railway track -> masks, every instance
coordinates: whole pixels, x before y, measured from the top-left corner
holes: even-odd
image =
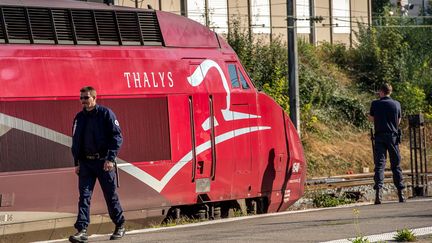
[[[311,191],[326,189],[334,189],[348,187],[374,185],[374,178],[373,180],[374,173],[363,173],[361,174],[339,175],[340,176],[324,177],[314,178],[307,180],[306,185],[306,190]],[[412,180],[412,176],[411,171],[403,171],[404,179],[408,187],[411,185]],[[384,175],[385,176],[384,183],[392,183],[393,179],[392,178],[392,171],[386,171]],[[432,173],[428,173],[428,181],[432,181]]]

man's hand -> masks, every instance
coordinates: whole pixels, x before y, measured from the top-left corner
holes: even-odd
[[[104,171],[109,171],[113,170],[114,166],[114,163],[111,161],[106,160],[104,164]]]
[[[79,165],[77,166],[75,166],[75,172],[78,176],[79,175],[79,171],[80,171]]]

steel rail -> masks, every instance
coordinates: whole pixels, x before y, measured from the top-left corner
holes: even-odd
[[[362,174],[343,175],[328,177],[324,177],[314,178],[307,180],[306,185],[306,190],[310,191],[326,189],[332,189],[348,187],[374,185],[374,178],[373,180],[374,173],[364,173]],[[404,178],[407,183],[407,186],[411,186],[410,181],[413,174],[409,171],[403,171]],[[384,174],[385,178],[383,183],[392,183],[392,172],[387,170]],[[428,178],[432,178],[432,173],[427,173]]]

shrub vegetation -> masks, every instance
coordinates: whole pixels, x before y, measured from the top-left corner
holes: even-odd
[[[397,232],[395,236],[394,237],[395,241],[400,242],[413,242],[417,241],[417,237],[415,235],[412,231],[412,230],[407,229],[403,229],[401,230],[397,230]]]
[[[411,17],[397,17],[389,15],[388,0],[377,6],[381,15],[374,18],[374,26],[359,26],[359,31],[356,35],[356,46],[350,48],[340,44],[323,43],[317,47],[299,39],[298,44],[299,66],[299,83],[302,137],[308,162],[309,176],[340,174],[349,167],[358,173],[365,166],[373,167],[370,148],[359,157],[354,157],[358,151],[353,150],[351,158],[339,156],[345,152],[337,149],[338,141],[344,144],[368,143],[368,129],[371,125],[366,116],[371,100],[376,98],[375,92],[382,83],[391,83],[393,87],[393,97],[401,102],[404,117],[422,112],[427,119],[432,119],[432,32],[429,27],[432,23],[432,19],[428,18],[419,20]],[[243,64],[257,87],[273,97],[285,110],[289,112],[289,101],[287,83],[287,45],[279,38],[274,38],[271,42],[256,38],[241,30],[235,21],[227,37],[229,43],[237,53]],[[334,147],[322,147],[329,144]],[[430,7],[424,11],[432,11]],[[402,125],[406,127],[404,119]]]

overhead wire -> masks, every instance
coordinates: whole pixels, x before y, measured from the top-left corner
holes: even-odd
[[[225,8],[221,7],[221,8],[216,7],[212,7],[212,9],[217,10],[222,10],[227,8],[232,9],[239,9],[246,8],[246,9],[250,6],[246,5],[238,5],[236,6],[228,6]],[[252,6],[259,7],[267,7],[279,6],[281,5],[286,6],[286,3],[274,3],[270,4],[260,4],[254,5]],[[350,12],[366,13],[367,15],[368,11],[354,10],[353,10],[351,8]],[[330,9],[326,7],[314,6],[315,9],[323,9],[328,10]],[[296,4],[296,6],[308,7],[308,9],[310,5],[300,4]],[[339,10],[346,11],[346,9],[342,9],[333,7],[332,10]],[[138,1],[141,5],[143,4],[145,0],[138,0]],[[124,1],[126,0],[122,0],[122,4],[120,5],[124,6]],[[135,0],[134,0],[128,0],[126,1],[135,2]],[[178,10],[176,11],[167,11],[170,12],[179,12]]]
[[[222,10],[227,8],[232,9],[236,9],[247,8],[250,6],[248,5],[238,5],[234,6],[228,6],[225,8],[221,7],[221,8],[216,7],[212,7],[212,9],[217,10]],[[331,10],[349,11],[351,13],[363,13],[368,14],[368,11],[357,10],[353,10],[353,9],[349,10],[342,8],[337,8],[333,6]],[[253,6],[258,7],[262,7],[266,6],[270,7],[284,5],[282,6],[286,6],[286,3],[269,3],[267,4],[258,4]],[[313,5],[314,9],[319,9],[330,10],[329,7],[319,6]],[[297,2],[296,6],[299,7],[305,7],[309,8],[311,6],[308,4],[298,4]],[[383,13],[377,12],[375,12],[371,11],[371,15],[374,16],[381,16],[382,14]],[[138,0],[138,1],[141,5],[141,7],[145,0]],[[181,11],[177,10],[175,11],[167,11],[170,12],[174,12],[176,13]],[[126,0],[131,2],[135,2],[137,0]],[[123,6],[125,0],[121,0]],[[414,16],[417,17],[421,17],[419,16]],[[396,17],[398,16],[394,16],[392,17]],[[393,7],[396,8],[398,7]]]
[[[367,15],[353,15],[350,13],[367,13],[368,11],[353,10],[353,9],[347,11],[346,9],[336,8],[333,7],[332,10],[340,10],[350,12],[349,16],[321,15],[314,17],[323,17],[325,22],[326,18],[328,21],[330,18],[334,21],[345,22],[353,24],[369,24],[369,22],[364,21],[358,21],[358,19],[368,19],[371,17]],[[296,18],[297,21],[304,21],[311,20],[311,16],[288,15],[262,14],[256,14],[251,17],[278,18],[284,18],[286,19],[292,17]],[[412,24],[408,25],[373,25],[374,27],[383,28],[393,28],[397,27],[402,28],[407,28],[411,27],[420,28],[428,28],[432,27],[432,25],[425,25],[421,24],[415,25]],[[402,19],[404,18],[410,20],[424,19],[428,19],[432,18],[432,16],[386,16],[386,18],[397,19]],[[312,28],[349,27],[349,25],[343,26],[337,26],[324,23],[323,25],[316,24],[312,26],[302,26],[288,27],[291,28]],[[256,7],[271,7],[283,5],[286,5],[286,3],[274,3],[270,4],[261,4],[253,5]],[[217,17],[228,18],[228,14],[215,13],[211,13],[210,16],[213,17]],[[248,8],[248,5],[238,5],[234,6],[229,6],[229,9],[235,9]],[[250,16],[248,14],[230,13],[229,16],[246,17]],[[196,10],[198,11],[188,11],[189,14],[194,15],[203,15],[202,11]],[[314,6],[315,9],[320,9],[331,10],[326,7]],[[270,28],[270,26],[251,26],[254,28]],[[296,6],[308,7],[309,9],[309,4],[297,4]],[[287,28],[287,26],[271,26],[271,28]],[[225,8],[214,7],[213,10],[220,10]],[[181,11],[168,11],[174,13],[178,13]],[[375,12],[371,12],[372,15],[379,14]],[[142,4],[145,0],[138,0]],[[128,0],[132,2],[135,2],[135,0]],[[211,28],[218,28],[217,26]],[[125,0],[122,0],[123,4]]]
[[[323,17],[324,20],[332,18],[334,21],[345,22],[356,24],[362,24],[367,25],[370,23],[365,20],[370,16],[315,16],[318,17]],[[386,28],[398,26],[403,28],[412,27],[430,27],[430,25],[424,25],[420,23],[418,24],[414,24],[392,25],[388,25],[384,26],[378,25],[373,25],[373,26],[382,28]],[[397,17],[392,18],[394,19],[398,18],[402,20],[405,19],[408,23],[410,20],[427,19],[432,19],[432,16],[418,16],[414,17],[402,16]],[[346,26],[332,26],[328,24],[323,23],[324,26],[320,26],[317,22],[314,27],[322,27],[326,28],[331,27],[348,27]],[[282,18],[287,18],[286,16],[278,15],[260,15],[263,17]],[[230,14],[230,16],[247,17],[247,14]],[[216,14],[212,16],[225,17],[229,18],[227,14]],[[312,19],[307,17],[305,18],[295,18],[298,20],[306,21]],[[305,26],[299,26],[293,28],[309,28],[311,27]],[[362,19],[365,21],[358,21]],[[276,28],[275,26],[271,28]],[[271,27],[266,27],[269,28]]]

